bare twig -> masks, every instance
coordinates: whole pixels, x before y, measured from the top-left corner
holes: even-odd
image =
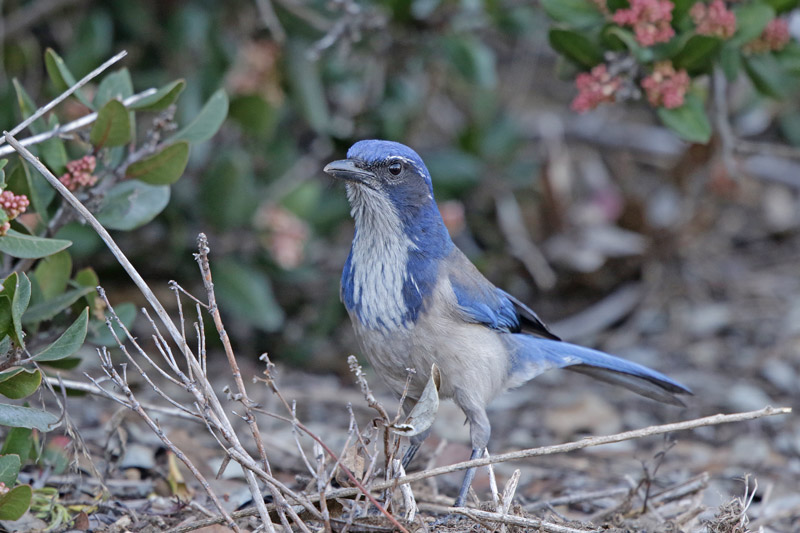
[[[441,506],[432,504],[421,504],[421,508],[428,510],[445,514],[461,514],[481,523],[481,521],[493,522],[511,526],[519,526],[549,533],[580,533],[599,532],[599,529],[578,529],[549,522],[534,518],[529,518],[486,511],[476,509]]]
[[[270,0],[256,0],[256,5],[260,16],[265,26],[270,32],[277,43],[282,44],[286,41],[286,33],[277,16]]]
[[[114,396],[115,401],[127,401],[124,397],[115,394],[92,384],[60,378],[60,376],[45,376],[43,379],[48,383],[55,385],[63,384],[66,388],[95,395],[107,397]],[[173,408],[146,403],[141,403],[142,407],[148,411],[157,412],[171,416],[201,422],[201,417],[184,409]]]
[[[16,126],[9,132],[12,136],[16,135],[68,97],[81,87],[96,77],[112,65],[126,56],[127,52],[123,50],[96,68],[62,93],[57,97],[40,108],[29,117]],[[60,134],[74,130],[89,124],[95,120],[98,113],[93,113],[75,121],[21,141],[23,145],[35,144]],[[155,88],[133,96],[127,100],[138,97],[127,105],[153,93]],[[12,153],[15,149],[6,147],[5,149],[0,149],[0,157]],[[7,139],[0,139],[0,145],[5,143]],[[88,121],[87,117],[94,117]]]
[[[653,426],[641,429],[604,436],[585,438],[579,441],[557,445],[529,449],[468,461],[415,473],[394,480],[380,482],[370,485],[369,491],[381,491],[394,484],[411,483],[475,466],[485,466],[490,463],[504,462],[523,458],[565,453],[594,446],[619,442],[672,432],[695,429],[701,427],[746,421],[767,417],[792,413],[792,408],[786,407],[777,408],[766,407],[760,410],[728,414],[720,414],[676,423]],[[344,488],[327,492],[327,499],[353,497],[363,490],[362,488]],[[252,508],[233,514],[236,518],[255,515],[256,511]],[[200,527],[221,522],[221,518],[193,523]],[[454,508],[441,507],[446,513]],[[309,501],[315,501],[315,495],[309,495]],[[427,504],[420,504],[420,508],[429,508]],[[270,415],[280,418],[278,415]]]
[[[128,385],[124,365],[122,376],[118,373],[107,350],[103,348],[98,350],[98,354],[101,360],[104,372],[109,376],[116,386],[122,389],[128,400],[129,407],[133,410],[142,418],[168,449],[172,451],[178,459],[182,461],[200,483],[219,511],[223,516],[227,525],[237,532],[241,531],[238,527],[210,486],[208,482],[203,475],[181,449],[176,446],[161,428],[157,422],[153,420],[143,408]]]
[[[101,238],[123,268],[154,310],[176,344],[180,349],[196,376],[202,376],[202,368],[187,343],[159,300],[107,231],[84,205],[29,151],[16,140],[13,136],[6,132],[4,137],[17,152],[44,176],[47,180],[87,222]],[[207,379],[198,379],[196,383],[202,388],[202,401],[210,403],[216,421],[225,432],[227,439],[235,446],[244,449],[235,432],[220,401]],[[256,497],[260,492],[255,475],[245,469],[245,476],[260,512],[260,517],[269,531],[273,531],[263,499]],[[190,385],[195,388],[195,382]]]
[[[23,146],[27,146],[34,145],[55,137],[69,133],[82,128],[91,124],[97,119],[98,114],[94,112],[63,125],[58,126],[51,130],[23,139],[19,143]],[[157,92],[156,88],[151,88],[124,99],[121,102],[126,108],[143,99]],[[0,147],[0,157],[13,153],[16,150],[11,147],[8,146],[4,147]]]

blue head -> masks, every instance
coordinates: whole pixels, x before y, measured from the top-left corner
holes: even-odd
[[[434,200],[430,174],[418,154],[406,146],[396,142],[377,140],[366,140],[355,143],[349,150],[346,159],[329,163],[323,171],[345,182],[356,229],[352,247],[342,277],[342,298],[347,308],[364,324],[374,329],[387,330],[414,320],[424,304],[424,296],[434,285],[439,260],[447,255],[454,247]]]
[[[378,219],[398,218],[405,234],[423,251],[431,254],[449,247],[450,239],[434,199],[431,177],[421,158],[414,150],[397,142],[378,140],[364,140],[356,143],[348,150],[347,159],[330,163],[324,169],[329,175],[346,182],[348,195],[358,231],[364,231],[366,224],[375,225]]]

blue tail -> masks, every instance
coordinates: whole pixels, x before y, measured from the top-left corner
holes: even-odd
[[[637,393],[655,400],[675,405],[685,405],[675,394],[692,394],[688,388],[660,373],[641,365],[592,349],[564,342],[539,338],[523,334],[514,334],[507,337],[512,363],[509,373],[509,382],[511,387],[519,386],[547,370],[554,368],[567,368],[613,384],[622,386]]]

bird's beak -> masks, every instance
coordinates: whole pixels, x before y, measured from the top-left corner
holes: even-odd
[[[355,161],[350,159],[344,159],[331,162],[324,167],[323,171],[335,178],[345,181],[366,184],[374,180],[375,175],[371,172],[356,166]]]

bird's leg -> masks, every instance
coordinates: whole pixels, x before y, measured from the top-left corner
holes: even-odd
[[[467,497],[470,486],[476,473],[477,467],[471,467],[466,470],[461,488],[454,504],[455,507],[463,507]],[[470,460],[478,459],[483,457],[486,448],[481,449],[473,449],[470,458]]]
[[[471,460],[482,458],[487,446],[490,438],[491,428],[489,420],[482,402],[472,394],[468,393],[459,393],[457,392],[454,399],[465,413],[470,424],[470,438],[472,446]],[[466,472],[457,498],[455,504],[456,507],[462,507],[466,501],[467,495],[476,471],[476,467],[470,467]]]
[[[410,464],[419,449],[431,432],[431,427],[429,429],[420,434],[410,437],[410,444],[406,451],[402,461],[403,468],[407,471]]]

